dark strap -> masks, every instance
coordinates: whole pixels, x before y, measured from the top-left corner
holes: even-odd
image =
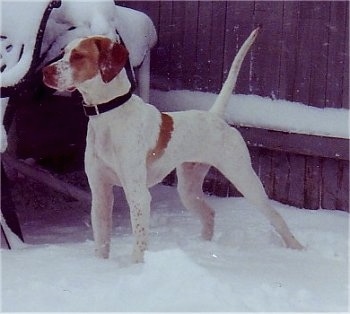
[[[132,70],[130,59],[130,57],[128,57],[127,61],[124,68],[125,68],[127,75],[128,78],[131,84],[131,90],[132,92],[136,89],[137,85],[137,83],[134,74]],[[120,45],[121,43],[126,49],[126,46],[122,38],[117,29],[116,28],[116,33],[119,37],[120,41]]]
[[[129,100],[132,95],[132,89],[130,89],[129,92],[110,101],[109,102],[96,105],[93,106],[84,104],[83,106],[84,110],[86,116],[93,116],[98,115],[116,108],[122,105]]]

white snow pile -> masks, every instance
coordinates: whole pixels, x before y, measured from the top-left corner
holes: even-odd
[[[0,43],[0,57],[1,67],[6,66],[5,70],[1,74],[1,86],[10,86],[16,84],[22,79],[29,69],[31,62],[36,40],[36,35],[39,28],[42,17],[49,1],[0,1],[1,16],[0,31],[1,36]]]
[[[60,8],[54,8],[49,16],[43,38],[41,55],[44,64],[58,56],[66,45],[74,39],[92,35],[101,35],[116,39],[118,31],[130,53],[131,64],[135,67],[141,64],[147,51],[154,46],[157,39],[156,31],[152,21],[146,14],[132,9],[116,6],[113,0],[105,0],[100,2],[86,1],[62,1]],[[44,12],[50,1],[46,0],[39,1],[0,1],[1,13],[0,34],[7,37],[0,40],[1,62],[1,67],[6,64],[6,68],[1,74],[1,86],[12,86],[19,82],[30,68],[37,35]]]
[[[2,272],[1,310],[7,312],[56,312],[153,311],[198,312],[215,311],[243,312],[286,311],[299,312],[318,311],[348,311],[348,214],[344,212],[323,210],[314,211],[300,210],[273,202],[278,211],[282,214],[295,234],[306,247],[306,251],[295,251],[284,248],[280,240],[260,214],[242,198],[208,198],[217,213],[215,238],[210,242],[205,242],[199,238],[200,228],[199,221],[183,208],[173,187],[157,186],[151,190],[153,194],[150,245],[143,264],[131,264],[129,260],[133,240],[127,215],[114,221],[111,258],[107,260],[101,260],[94,257],[91,236],[91,227],[86,224],[87,217],[81,217],[72,212],[55,213],[60,219],[38,218],[26,221],[23,227],[25,236],[30,245],[18,250],[1,250]],[[125,205],[125,199],[118,197],[118,211]],[[53,217],[52,208],[49,216],[41,213],[41,217]]]
[[[287,132],[294,133],[316,135],[349,139],[349,110],[345,109],[327,108],[317,108],[300,103],[277,99],[273,99],[256,95],[244,95],[236,94],[232,96],[225,115],[226,121],[231,124],[242,126],[254,127]],[[196,91],[182,90],[167,91],[151,90],[150,98],[152,103],[162,111],[173,111],[194,109],[203,110],[208,110],[213,104],[217,96],[216,94]]]
[[[61,7],[53,10],[48,21],[45,33],[42,52],[48,52],[45,63],[56,57],[65,46],[74,39],[92,35],[103,35],[115,40],[116,36],[116,29],[121,36],[130,54],[130,62],[135,67],[141,64],[147,51],[156,44],[157,36],[156,31],[152,21],[147,15],[142,12],[120,6],[116,6],[113,0],[98,1],[100,2],[86,1],[63,1]]]

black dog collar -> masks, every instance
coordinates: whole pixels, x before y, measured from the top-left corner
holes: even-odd
[[[96,105],[89,105],[83,104],[84,111],[86,116],[94,116],[109,111],[122,105],[129,100],[132,95],[132,89],[130,89],[129,92],[110,101],[109,102]]]

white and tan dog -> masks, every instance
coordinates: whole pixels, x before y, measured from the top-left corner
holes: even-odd
[[[138,96],[129,94],[130,84],[124,66],[127,60],[128,53],[124,46],[105,37],[94,36],[73,41],[66,48],[62,59],[46,67],[43,71],[45,85],[58,90],[70,90],[76,88],[83,96],[86,106],[86,112],[91,115],[89,120],[85,158],[85,167],[92,193],[92,222],[97,256],[105,258],[109,256],[113,200],[112,185],[123,186],[130,209],[132,226],[135,241],[133,251],[133,261],[138,262],[142,261],[148,242],[151,197],[148,188],[158,183],[176,167],[178,178],[178,191],[185,207],[197,214],[202,222],[202,237],[208,240],[212,239],[214,226],[214,210],[206,203],[202,188],[203,180],[210,166],[214,166],[229,179],[246,198],[260,209],[289,248],[302,249],[302,245],[295,239],[281,216],[272,208],[260,181],[252,168],[249,153],[245,143],[239,132],[227,124],[222,117],[236,81],[243,59],[258,33],[256,28],[243,45],[234,60],[227,79],[215,103],[209,112],[194,110],[181,112],[161,113],[154,106],[147,104]]]

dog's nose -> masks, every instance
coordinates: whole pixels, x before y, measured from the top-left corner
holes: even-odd
[[[44,79],[46,79],[50,77],[52,77],[52,74],[53,76],[55,72],[55,68],[51,66],[46,66],[48,67],[44,67],[43,70],[42,69]]]
[[[50,87],[50,86],[54,86],[56,85],[55,82],[56,73],[56,68],[53,66],[47,66],[42,69],[43,76],[43,82]]]

